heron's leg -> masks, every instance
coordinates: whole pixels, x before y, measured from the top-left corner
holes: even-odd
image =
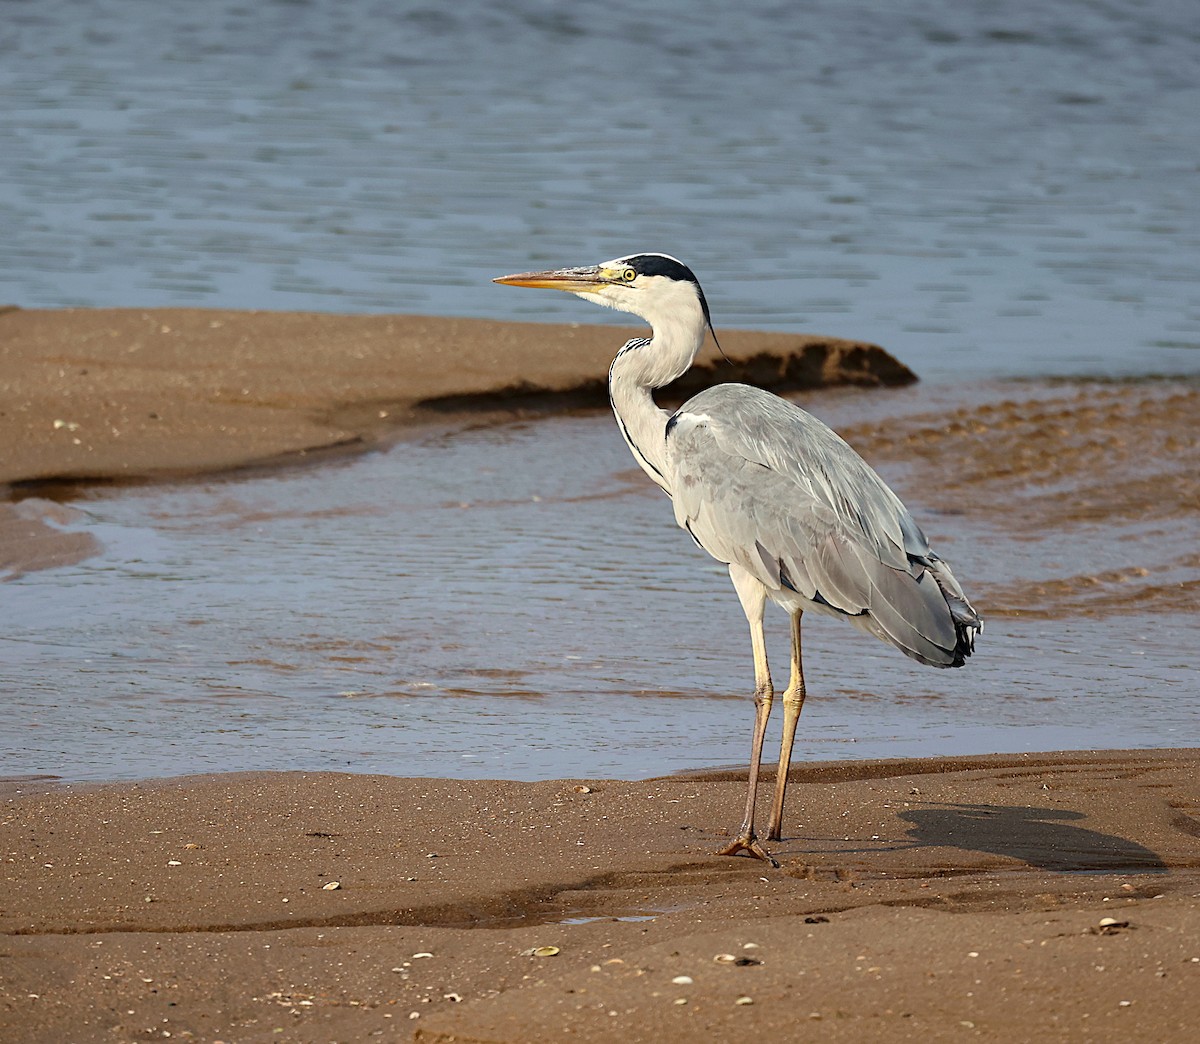
[[[738,836],[717,854],[732,855],[745,851],[776,866],[777,862],[763,849],[754,832],[754,815],[763,744],[767,724],[774,697],[774,692],[768,664],[763,626],[763,618],[766,600],[766,590],[760,582],[736,565],[730,564],[730,574],[749,622],[755,669],[755,721],[745,814]]]
[[[791,675],[789,687],[782,696],[784,718],[779,762],[777,771],[775,794],[768,826],[767,840],[781,840],[783,810],[794,737],[806,694],[802,666],[801,631],[801,610],[791,616]]]

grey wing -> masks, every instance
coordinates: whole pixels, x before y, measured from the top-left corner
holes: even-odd
[[[970,653],[980,622],[948,568],[930,549],[927,539],[901,502],[857,453],[825,425],[787,401],[746,385],[723,385],[695,395],[669,421],[667,441],[668,472],[676,519],[714,558],[743,566],[772,592],[792,591],[807,601],[843,614],[919,661],[938,666],[959,666]]]

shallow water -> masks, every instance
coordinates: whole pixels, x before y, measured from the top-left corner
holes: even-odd
[[[0,280],[6,300],[27,306],[182,305],[606,321],[564,295],[519,293],[490,285],[490,277],[540,264],[589,262],[640,249],[666,250],[689,260],[706,286],[718,327],[808,330],[880,342],[925,377],[973,374],[1197,372],[1200,368],[1200,224],[1195,113],[1200,110],[1200,29],[1193,0],[1152,0],[1132,6],[1081,0],[1011,7],[932,0],[866,7],[829,0],[791,6],[608,2],[602,14],[539,0],[423,6],[370,0],[333,4],[288,0],[138,3],[127,0],[48,0],[7,4],[0,34]]]
[[[0,613],[0,689],[8,693],[2,759],[5,775],[47,773],[75,779],[130,778],[228,769],[290,768],[501,778],[636,777],[746,761],[752,718],[750,652],[743,616],[724,571],[675,528],[668,501],[636,470],[607,415],[580,415],[435,433],[362,458],[262,476],[94,491],[75,505],[105,551],[82,564],[25,576],[4,585]],[[1141,611],[1100,611],[1034,590],[1047,581],[1075,577],[1089,591],[1090,573],[1133,560],[1152,567],[1176,562],[1192,519],[1079,527],[1033,534],[1008,526],[995,508],[941,512],[921,501],[922,473],[883,458],[879,464],[908,500],[989,620],[976,657],[960,672],[926,669],[836,620],[813,618],[805,629],[810,696],[797,743],[798,758],[880,757],[1192,744],[1200,733],[1200,630],[1196,613],[1143,598]],[[897,437],[923,428],[922,410],[946,411],[964,393],[920,387],[897,392],[840,392],[811,397],[830,419],[850,426],[890,414]],[[781,678],[787,664],[784,616],[773,613],[773,649]],[[1125,588],[1131,597],[1152,589],[1153,573]],[[1200,562],[1175,563],[1194,586]]]

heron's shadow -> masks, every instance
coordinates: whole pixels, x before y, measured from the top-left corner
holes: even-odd
[[[939,804],[902,811],[898,817],[911,825],[907,835],[915,846],[951,847],[994,854],[1021,861],[1042,869],[1060,871],[1115,871],[1164,872],[1168,867],[1157,853],[1129,839],[1076,825],[1072,822],[1087,818],[1081,812],[1058,808],[962,804]]]

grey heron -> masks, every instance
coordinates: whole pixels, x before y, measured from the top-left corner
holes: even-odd
[[[656,405],[652,393],[687,372],[712,326],[708,305],[694,272],[675,258],[659,253],[640,253],[589,266],[507,275],[493,281],[508,285],[565,290],[600,304],[637,315],[650,324],[652,337],[629,340],[615,355],[608,376],[610,399],[619,429],[639,465],[672,499],[676,522],[708,553],[726,565],[749,624],[755,673],[755,719],[745,815],[738,834],[719,854],[733,855],[743,851],[778,866],[755,835],[755,805],[765,729],[775,696],[766,651],[762,619],[768,599],[789,612],[791,623],[791,678],[782,696],[783,732],[767,841],[781,841],[784,803],[794,736],[805,697],[801,650],[801,616],[808,611],[841,617],[926,665],[959,668],[973,651],[975,635],[984,626],[948,566],[931,549],[924,534],[900,500],[858,453],[822,422],[783,398],[744,384],[721,384],[698,393],[670,415]]]

